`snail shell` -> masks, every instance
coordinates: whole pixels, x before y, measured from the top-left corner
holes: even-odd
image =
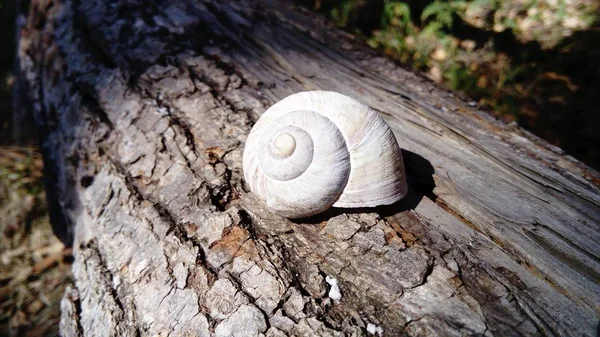
[[[370,207],[394,203],[406,194],[407,188],[403,163],[400,149],[390,128],[378,113],[363,103],[339,93],[324,91],[313,91],[294,94],[276,103],[265,112],[253,127],[248,137],[243,156],[244,177],[251,191],[266,203],[269,209],[288,218],[302,218],[322,212],[332,206],[349,208]]]

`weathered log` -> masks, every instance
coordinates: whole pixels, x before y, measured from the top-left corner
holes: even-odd
[[[600,315],[600,213],[599,174],[515,125],[505,125],[450,92],[372,52],[359,39],[336,30],[311,13],[273,0],[186,1],[33,0],[21,34],[19,53],[42,139],[52,216],[58,235],[75,246],[74,283],[63,297],[61,331],[66,336],[168,336],[299,336],[378,335],[595,336]],[[397,204],[373,210],[334,210],[310,219],[292,222],[270,213],[246,191],[242,178],[241,157],[244,141],[253,123],[272,103],[294,92],[315,89],[333,90],[355,97],[383,113],[403,149],[409,182],[409,196]],[[338,283],[342,299],[331,299]]]

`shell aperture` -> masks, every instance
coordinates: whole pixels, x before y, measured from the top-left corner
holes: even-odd
[[[270,210],[289,218],[301,218],[319,213],[332,206],[341,207],[369,207],[396,202],[406,194],[406,185],[400,149],[389,127],[376,111],[351,98],[335,92],[313,91],[291,95],[275,104],[264,113],[252,129],[246,143],[243,156],[244,177],[251,191],[266,203]]]

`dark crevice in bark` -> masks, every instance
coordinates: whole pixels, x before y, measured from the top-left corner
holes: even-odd
[[[182,132],[186,139],[186,145],[190,147],[191,151],[195,154],[196,154],[196,148],[193,134],[192,134],[190,125],[184,120],[172,114],[170,114],[171,119],[172,123],[178,127]]]
[[[115,194],[114,191],[114,190],[111,185],[111,189],[109,195],[103,203],[99,212],[98,213],[98,218],[100,218],[104,213],[108,204],[113,198]],[[90,184],[91,186],[91,183]]]
[[[79,332],[78,336],[84,336],[84,331],[83,327],[81,323],[81,315],[82,311],[81,302],[81,295],[76,285],[72,285],[77,293],[77,297],[75,298],[70,297],[70,299],[73,303],[75,307],[75,312],[76,316],[74,320],[76,324],[77,330]]]
[[[246,86],[254,89],[258,89],[247,81],[244,74],[235,67],[228,63],[224,61],[216,54],[202,53],[207,59],[213,61],[216,67],[224,71],[225,75],[229,76],[234,75],[241,80],[241,86]]]
[[[476,261],[468,261],[465,265],[457,264],[458,268],[457,274],[464,285],[465,289],[479,304],[484,315],[487,329],[491,329],[493,333],[508,334],[505,330],[504,326],[509,326],[511,333],[522,334],[515,330],[513,325],[509,325],[510,322],[519,321],[519,325],[526,321],[533,323],[538,328],[537,333],[541,333],[544,329],[540,329],[537,319],[533,319],[529,317],[530,313],[523,311],[520,303],[513,301],[511,305],[517,312],[520,319],[510,318],[511,313],[504,308],[499,302],[506,298],[515,296],[512,290],[499,280],[487,271],[485,266],[481,267],[483,263]],[[493,279],[506,290],[506,296],[502,298],[498,298],[491,290],[480,286],[478,280],[485,278],[476,274],[485,273],[486,277]],[[463,254],[465,260],[469,260],[462,250],[459,254]]]
[[[271,327],[269,319],[269,315],[257,304],[257,299],[253,296],[247,291],[245,289],[241,281],[236,276],[231,273],[227,273],[229,276],[229,280],[234,284],[235,284],[237,290],[243,294],[248,298],[255,308],[257,308],[261,313],[262,314],[267,327],[265,331],[269,329]]]
[[[144,195],[138,188],[133,180],[131,176],[123,165],[114,160],[111,160],[112,163],[124,180],[129,192],[135,197],[138,202],[147,201],[151,203],[153,207],[164,222],[165,221],[169,226],[169,230],[167,231],[167,235],[173,233],[180,239],[184,242],[188,241],[185,237],[185,235],[175,219],[165,207],[161,204]]]
[[[116,290],[110,285],[112,276],[111,272],[107,268],[102,256],[95,242],[91,241],[85,245],[85,249],[91,250],[93,254],[97,256],[99,263],[99,270],[96,271],[103,276],[106,282],[106,286],[110,292],[111,297],[115,302],[121,311],[122,315],[126,309],[118,295]]]
[[[225,106],[235,114],[242,113],[247,117],[249,125],[247,125],[251,128],[254,122],[254,118],[251,114],[251,110],[247,108],[241,107],[233,101],[228,98],[226,94],[228,90],[227,88],[221,88],[221,85],[209,77],[197,72],[190,68],[188,68],[191,79],[196,79],[209,87],[211,95],[221,104]],[[215,66],[226,74],[231,66],[222,61],[215,61],[215,56],[204,54],[203,55],[208,59],[213,61]],[[252,86],[243,78],[241,74],[235,74],[241,81],[240,87],[245,87],[252,88]]]
[[[222,212],[226,210],[229,203],[232,200],[231,195],[231,185],[227,184],[216,186],[207,186],[210,193],[210,197],[211,203],[218,211]],[[230,177],[230,172],[228,169],[225,174]]]
[[[251,239],[255,240],[259,239],[259,237],[257,231],[249,214],[244,210],[240,210],[237,212],[240,219],[240,226],[245,229],[247,230]]]
[[[281,269],[288,271],[288,275],[290,275],[290,287],[292,287],[299,291],[302,296],[309,298],[313,297],[303,286],[299,276],[302,272],[295,263],[290,263],[293,261],[292,256],[293,256],[281,241],[276,237],[271,245],[275,246],[281,253],[283,258],[281,259],[282,267]]]
[[[118,173],[123,179],[128,191],[135,197],[136,201],[141,202],[145,200],[144,197],[135,184],[132,177],[128,173],[125,167],[115,159],[109,158],[111,163]]]
[[[193,242],[194,246],[198,247],[198,253],[196,257],[196,263],[199,265],[203,266],[210,274],[208,280],[208,285],[211,286],[218,278],[219,272],[220,271],[216,269],[207,261],[206,256],[203,249],[201,248],[200,243],[196,242],[193,238],[188,239]]]
[[[286,312],[284,305],[288,300],[290,297],[291,288],[292,290],[294,286],[290,286],[287,291],[281,298],[276,305],[272,312],[271,316],[275,315],[280,309],[282,315],[291,319],[295,322],[298,323],[296,318],[290,317]]]
[[[153,207],[158,213],[162,220],[164,221],[169,225],[169,229],[166,234],[173,234],[177,237],[183,242],[190,241],[186,237],[185,233],[183,231],[178,224],[178,223],[168,210],[164,206],[158,202],[150,200],[147,198],[144,199],[151,202]],[[201,247],[198,248],[201,249]]]
[[[299,291],[301,295],[310,298],[314,298],[305,288],[303,285],[303,282],[299,276],[306,272],[298,268],[298,263],[293,263],[293,256],[295,255],[290,252],[290,248],[288,248],[282,243],[280,243],[278,248],[282,253],[283,258],[282,261],[284,269],[289,271],[291,286],[295,287]],[[315,298],[316,301],[321,299]],[[324,275],[321,275],[323,278],[324,280]]]
[[[175,126],[183,135],[186,139],[186,145],[189,146],[192,152],[197,155],[196,148],[195,140],[191,128],[192,126],[186,121],[184,117],[176,114],[176,110],[166,101],[156,96],[151,94],[148,90],[144,90],[138,87],[138,92],[144,96],[155,101],[159,107],[165,108],[168,114],[170,126]],[[191,165],[188,161],[188,167],[192,169]],[[187,157],[183,156],[186,161],[187,161]]]
[[[100,122],[104,123],[111,131],[114,130],[114,126],[107,114],[100,106],[97,99],[92,95],[94,89],[90,88],[87,86],[80,86],[78,91],[81,97],[81,104],[86,107],[90,114],[98,118]]]
[[[433,272],[435,265],[434,260],[435,260],[433,256],[428,252],[430,258],[428,262],[427,266],[422,276],[422,281],[418,284],[412,287],[403,289],[403,291],[416,288],[424,285],[428,282],[428,278]]]
[[[84,249],[91,251],[91,253],[97,257],[99,265],[99,270],[92,272],[100,274],[103,279],[105,288],[108,290],[110,296],[120,311],[115,318],[119,320],[118,325],[123,324],[121,328],[128,330],[133,328],[136,337],[141,335],[140,329],[137,322],[134,320],[127,319],[127,314],[130,309],[126,307],[117,291],[113,286],[112,277],[113,275],[108,268],[100,251],[95,241],[91,241],[86,244]],[[131,314],[135,314],[133,311]]]
[[[209,183],[206,186],[209,191],[211,204],[219,211],[222,212],[226,210],[230,202],[238,198],[238,196],[234,189],[232,182],[232,172],[227,165],[222,159],[222,157],[212,155],[212,152],[208,148],[209,164],[217,171],[216,165],[220,163],[226,167],[223,173],[224,183],[216,185]]]

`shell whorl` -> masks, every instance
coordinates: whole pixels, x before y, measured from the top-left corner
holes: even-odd
[[[406,195],[406,185],[401,153],[395,138],[389,127],[377,112],[365,105],[351,98],[335,92],[313,91],[294,94],[280,101],[267,110],[256,123],[248,137],[243,156],[244,176],[252,192],[265,201],[270,210],[289,218],[302,218],[319,213],[332,206],[341,207],[369,207],[393,203]]]

